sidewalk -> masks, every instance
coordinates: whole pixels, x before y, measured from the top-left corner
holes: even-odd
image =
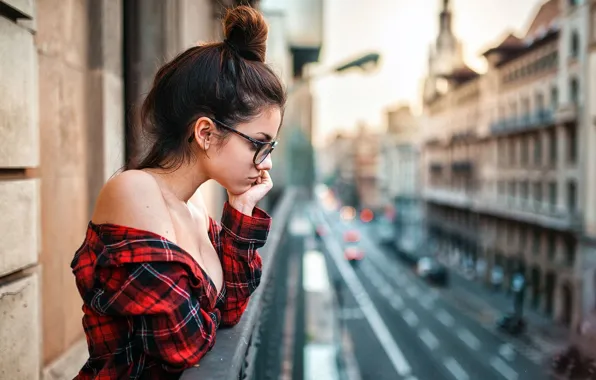
[[[567,346],[570,342],[570,333],[568,328],[559,324],[548,317],[531,308],[527,303],[524,307],[524,316],[528,322],[528,332],[526,335],[531,341],[532,345],[539,349],[545,354],[550,355]],[[502,314],[509,311],[513,308],[513,299],[507,295],[504,291],[493,291],[484,283],[478,280],[471,280],[466,278],[460,271],[459,267],[450,266],[452,277],[452,286],[459,288],[472,296],[489,308],[496,318]]]

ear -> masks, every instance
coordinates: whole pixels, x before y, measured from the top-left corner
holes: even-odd
[[[215,135],[214,133],[216,129],[214,123],[210,118],[204,117],[200,117],[195,123],[193,128],[195,140],[197,141],[202,150],[207,151],[209,147],[213,142]]]

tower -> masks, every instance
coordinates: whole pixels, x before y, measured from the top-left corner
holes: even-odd
[[[424,90],[424,100],[430,99],[439,92],[438,83],[443,81],[442,76],[449,74],[457,67],[464,66],[463,57],[461,45],[453,33],[452,25],[453,15],[449,0],[441,0],[442,4],[439,16],[439,32],[434,43],[429,50],[428,76],[425,81]]]

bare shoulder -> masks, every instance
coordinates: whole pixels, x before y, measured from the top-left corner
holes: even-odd
[[[175,235],[172,221],[166,204],[157,181],[148,173],[137,170],[130,170],[119,174],[108,181],[100,191],[92,218],[92,222],[96,224],[110,223],[150,231],[175,241]]]

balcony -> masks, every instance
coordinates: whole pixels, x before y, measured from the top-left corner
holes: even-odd
[[[503,135],[533,130],[554,125],[555,121],[555,118],[552,110],[540,109],[532,113],[528,113],[521,116],[508,118],[495,121],[496,122],[491,123],[490,128],[491,134],[496,135]]]
[[[452,163],[451,167],[454,174],[460,174],[467,175],[472,174],[473,170],[473,163],[470,159],[467,159],[463,160],[457,160],[453,162]]]
[[[568,123],[576,122],[578,117],[578,107],[576,102],[571,102],[560,106],[557,110],[554,117],[557,123],[561,124]]]
[[[431,173],[439,174],[442,172],[443,166],[441,163],[435,162],[433,162],[429,164],[429,169]]]
[[[458,207],[465,208],[469,208],[473,206],[473,192],[470,190],[457,190],[449,189],[431,188],[427,188],[423,190],[423,196],[425,200],[430,201],[441,204]]]
[[[524,223],[542,226],[542,227],[561,231],[581,231],[583,225],[581,212],[570,212],[567,208],[552,205],[551,203],[508,196],[504,196],[485,200],[475,206],[481,212],[509,219],[513,219]]]
[[[267,244],[259,251],[263,260],[263,270],[261,282],[256,292],[252,295],[248,306],[240,322],[232,328],[218,330],[216,343],[212,350],[202,359],[199,366],[188,369],[182,375],[182,380],[207,379],[264,379],[264,367],[280,364],[278,355],[271,355],[272,350],[278,352],[282,343],[283,313],[287,306],[284,298],[287,294],[287,288],[294,285],[277,274],[285,272],[289,264],[288,255],[281,253],[289,218],[295,212],[294,205],[302,198],[295,188],[285,191],[272,213],[273,222],[269,235]]]
[[[427,218],[427,225],[435,227],[442,231],[450,234],[459,236],[467,240],[477,242],[481,241],[478,226],[473,224],[469,225],[464,224],[455,222],[443,216],[434,215]]]

